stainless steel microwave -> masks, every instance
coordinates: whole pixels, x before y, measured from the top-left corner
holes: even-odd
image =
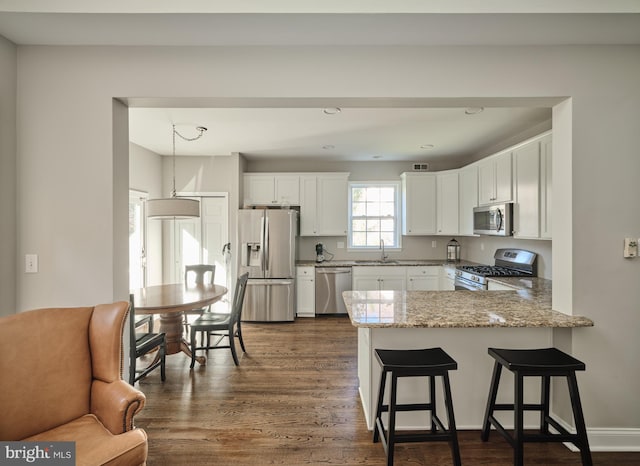
[[[512,227],[513,203],[504,203],[495,205],[476,207],[473,210],[473,220],[474,234],[482,235],[505,236],[512,236]]]

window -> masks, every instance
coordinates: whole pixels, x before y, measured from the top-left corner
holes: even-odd
[[[349,196],[349,248],[362,250],[375,249],[380,249],[382,239],[386,249],[400,248],[400,230],[399,226],[400,198],[400,184],[396,182],[373,182],[371,183],[350,183]]]

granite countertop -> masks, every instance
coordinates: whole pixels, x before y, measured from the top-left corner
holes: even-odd
[[[401,328],[484,328],[488,327],[535,328],[569,328],[593,326],[593,320],[580,316],[570,316],[551,309],[551,281],[540,278],[501,278],[495,281],[520,288],[510,291],[344,291],[343,296],[352,324],[357,327],[380,328],[388,327]]]
[[[392,260],[382,261],[374,259],[369,260],[337,260],[325,261],[318,263],[312,260],[301,260],[295,262],[297,266],[331,267],[364,266],[446,266],[455,267],[458,265],[478,265],[477,263],[468,261],[448,262],[444,259],[414,260]]]

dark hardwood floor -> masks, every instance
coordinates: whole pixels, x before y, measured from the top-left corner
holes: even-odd
[[[137,426],[145,429],[149,438],[149,465],[178,465],[187,464],[220,465],[386,465],[381,443],[372,444],[371,433],[366,428],[359,400],[356,366],[356,330],[344,316],[312,319],[298,319],[295,323],[277,324],[242,324],[248,353],[241,356],[239,367],[234,366],[229,349],[210,350],[208,364],[189,371],[189,359],[181,353],[167,357],[167,380],[162,384],[158,370],[136,385],[147,395],[147,405],[136,419]],[[479,431],[460,431],[461,461],[466,465],[512,466],[512,449],[495,433],[487,443],[480,442]],[[395,455],[395,465],[451,465],[450,449],[446,443],[398,444]],[[580,456],[559,444],[529,444],[524,447],[526,465],[580,465]],[[640,453],[597,453],[593,454],[594,465],[640,466]]]

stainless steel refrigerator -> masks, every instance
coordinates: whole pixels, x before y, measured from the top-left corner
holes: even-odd
[[[238,220],[240,254],[239,275],[249,273],[242,314],[242,321],[293,321],[295,316],[294,302],[295,294],[295,242],[297,231],[297,211],[282,209],[244,209],[239,211]]]

